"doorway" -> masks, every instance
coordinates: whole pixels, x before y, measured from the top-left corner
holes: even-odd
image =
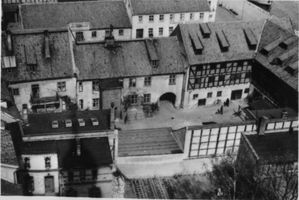
[[[136,38],[143,38],[143,29],[137,29],[136,32]]]
[[[50,194],[55,192],[54,185],[54,177],[52,176],[46,176],[45,179],[45,194]]]
[[[233,90],[231,94],[231,100],[234,100],[241,99],[242,95],[242,90]]]
[[[176,99],[176,95],[172,93],[169,92],[164,94],[160,97],[160,99],[158,100],[163,101],[168,101],[172,103],[174,105],[175,105]]]

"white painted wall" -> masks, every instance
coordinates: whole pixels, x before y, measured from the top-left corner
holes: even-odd
[[[145,94],[150,93],[151,95],[151,102],[154,103],[158,101],[161,96],[165,93],[170,92],[174,93],[176,96],[176,101],[175,106],[179,108],[181,101],[181,96],[183,84],[183,74],[177,74],[176,77],[176,84],[174,85],[169,85],[169,75],[153,76],[152,75],[151,86],[144,86],[144,78],[146,77],[137,77],[136,80],[136,87],[129,87],[129,78],[125,78],[123,82],[123,87],[124,85],[123,92],[124,97],[132,92],[136,92],[138,94]]]
[[[198,89],[187,91],[185,97],[185,106],[188,108],[197,107],[198,100],[201,99],[206,99],[206,105],[211,105],[215,103],[218,99],[222,101],[223,103],[228,97],[230,100],[231,96],[231,92],[234,90],[238,90],[242,89],[243,90],[242,94],[242,98],[243,98],[247,97],[248,93],[244,93],[244,89],[250,87],[250,83],[244,83],[246,84],[241,84],[224,86],[207,88]],[[217,96],[217,91],[222,91],[222,96],[218,97]],[[210,92],[212,92],[212,96],[211,98],[207,98],[207,94]],[[195,99],[193,99],[193,95],[198,93],[198,97]]]
[[[24,154],[21,156],[24,162],[25,157],[28,157],[30,160],[30,169],[28,170],[46,170],[45,165],[45,159],[46,157],[50,157],[50,159],[51,167],[48,169],[58,169],[58,161],[57,154],[39,154],[35,155],[29,154]]]
[[[47,172],[29,172],[29,175],[33,177],[34,184],[34,188],[33,193],[35,195],[44,195],[45,193],[45,180],[44,180],[46,176],[53,176],[54,178],[54,192],[57,193],[59,192],[59,172],[57,171],[51,171]]]
[[[18,168],[18,166],[10,165],[1,163],[1,179],[5,180],[11,183],[17,183],[16,176],[16,172]]]
[[[202,19],[200,19],[200,12],[193,12],[193,18],[194,19],[190,20],[190,13],[184,13],[184,18],[182,21],[180,18],[180,13],[173,13],[173,20],[170,20],[170,14],[164,14],[164,20],[162,21],[159,20],[159,14],[152,15],[154,16],[154,21],[149,21],[149,16],[151,15],[142,15],[142,22],[139,22],[139,16],[132,16],[132,38],[135,39],[136,37],[136,30],[139,29],[143,29],[144,31],[143,37],[148,39],[148,30],[149,28],[153,28],[153,33],[154,37],[167,37],[170,35],[169,31],[169,27],[173,27],[173,31],[179,23],[196,23],[211,22],[215,20],[215,13],[213,12],[201,12],[205,14],[204,15]],[[159,28],[163,28],[163,35],[159,35]],[[212,17],[210,18],[209,14],[210,15],[211,13]]]
[[[93,91],[92,88],[92,81],[82,81],[83,86],[83,90],[81,93],[79,90],[79,82],[77,82],[77,102],[79,107],[78,108],[82,110],[91,109],[89,110],[99,109],[97,108],[93,108],[93,99],[96,98],[100,98],[100,92],[98,91]],[[83,109],[81,109],[79,104],[80,100],[81,98],[83,101]]]
[[[19,95],[15,96],[14,95],[14,100],[17,107],[19,111],[22,111],[22,104],[26,104],[28,105],[28,109],[31,109],[30,99],[31,91],[31,85],[36,84],[40,85],[39,86],[40,92],[40,97],[44,97],[55,96],[57,91],[57,83],[63,81],[67,82],[66,83],[66,91],[64,92],[58,92],[58,94],[62,96],[66,95],[70,97],[71,99],[75,99],[76,97],[76,89],[75,83],[76,85],[76,79],[75,78],[71,78],[67,79],[48,80],[40,81],[28,82],[22,83],[12,84],[8,87],[13,88],[18,88],[19,90]]]
[[[83,33],[85,41],[95,41],[93,42],[99,41],[103,41],[105,38],[105,31],[109,29],[101,29],[99,30],[91,30],[83,31]],[[113,35],[116,41],[117,40],[130,40],[131,38],[131,29],[114,29],[113,31]],[[92,37],[92,32],[95,31],[97,32],[97,37]],[[119,34],[119,30],[123,30],[123,35],[121,35]]]

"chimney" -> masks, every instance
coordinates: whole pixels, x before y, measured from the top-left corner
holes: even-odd
[[[10,31],[7,31],[6,38],[7,42],[6,40],[7,44],[7,50],[10,52],[12,52],[12,44],[11,35]]]
[[[44,45],[45,51],[45,56],[46,58],[50,58],[51,57],[50,53],[49,38],[49,33],[46,29],[46,31],[44,31],[45,39],[45,47]]]
[[[76,138],[76,154],[77,156],[81,156],[81,148],[80,139],[78,138]]]
[[[115,46],[115,39],[113,35],[113,27],[114,26],[110,25],[109,34],[108,36],[105,36],[105,47],[109,49],[113,49]]]
[[[110,115],[110,129],[113,130],[114,130],[115,122],[115,107],[113,102],[111,102]]]
[[[260,135],[264,135],[265,133],[266,127],[269,119],[265,116],[262,116],[259,120],[257,131],[258,131],[257,134]]]

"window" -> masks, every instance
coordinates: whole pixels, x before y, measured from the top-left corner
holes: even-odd
[[[110,30],[105,30],[105,37],[108,37],[110,34]]]
[[[149,21],[152,22],[154,21],[154,16],[153,15],[149,15]]]
[[[130,78],[129,81],[129,87],[136,87],[136,78]]]
[[[83,92],[83,82],[81,80],[79,83],[79,92]]]
[[[12,90],[12,94],[15,96],[19,95],[19,88],[13,88]]]
[[[4,56],[6,57],[2,57],[2,68],[9,68],[16,67],[16,63],[15,56]]]
[[[169,80],[169,85],[175,85],[176,83],[176,75],[172,75],[174,74],[170,75]]]
[[[144,103],[150,103],[151,101],[151,94],[144,94]]]
[[[184,16],[185,17],[183,12],[182,14],[181,12],[180,16],[180,20],[184,20]]]
[[[30,169],[30,159],[27,157],[25,157],[24,160],[24,168],[26,169]]]
[[[151,63],[153,67],[157,67],[158,65],[158,60],[152,60]]]
[[[37,71],[37,64],[27,64],[29,72],[30,71]]]
[[[92,87],[93,93],[95,91],[99,91],[99,81],[92,81]]]
[[[245,88],[244,91],[244,93],[249,93],[249,88]]]
[[[123,36],[124,34],[124,30],[123,29],[119,29],[118,33],[119,31],[119,36]]]
[[[143,38],[143,29],[136,29],[136,38]]]
[[[159,20],[162,21],[164,20],[164,15],[159,15]]]
[[[202,106],[206,104],[206,99],[199,99],[198,102],[198,106]]]
[[[99,106],[99,98],[95,98],[94,100],[93,98],[93,108],[98,108]]]
[[[211,14],[210,13],[209,18],[212,18],[213,16],[213,14]]]
[[[190,13],[190,20],[193,20],[194,17],[193,13]]]
[[[153,37],[153,28],[149,28],[148,31],[148,35],[149,37]]]
[[[159,36],[162,36],[163,34],[163,28],[161,26],[159,29]]]
[[[143,16],[138,16],[138,21],[141,22],[143,21]]]
[[[51,161],[50,157],[46,157],[45,160],[45,168],[51,168]]]
[[[79,106],[82,111],[84,104],[83,103],[83,99],[80,99],[79,102]]]
[[[173,31],[173,27],[169,27],[169,36]]]
[[[134,95],[130,95],[129,98],[131,104],[137,104],[137,96],[135,93]]]
[[[76,32],[76,40],[79,41],[83,41],[84,39],[84,37],[83,32]]]
[[[207,93],[207,98],[211,98],[212,96],[212,92],[208,92],[210,93]]]
[[[27,104],[23,104],[22,107],[22,109],[27,109],[28,107],[28,105]]]
[[[214,82],[215,77],[213,76],[209,77],[208,78],[208,83],[210,83]]]
[[[98,37],[97,36],[97,31],[92,31],[92,38]]]
[[[200,19],[203,19],[204,17],[204,13],[200,13]]]
[[[223,96],[222,95],[222,91],[217,91],[217,97]]]
[[[222,81],[226,80],[225,79],[225,75],[220,75],[219,78],[219,82]]]
[[[198,94],[193,94],[193,100],[198,98]]]
[[[151,77],[145,77],[144,80],[144,86],[150,86],[151,84]]]
[[[174,17],[174,15],[172,14],[170,14],[170,21],[173,21]]]
[[[64,81],[62,82],[58,82],[57,85],[57,90],[60,92],[65,92],[66,90],[66,82]]]

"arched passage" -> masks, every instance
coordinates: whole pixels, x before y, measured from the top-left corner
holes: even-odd
[[[159,100],[162,101],[168,101],[172,103],[174,105],[175,105],[176,99],[176,95],[174,93],[168,92],[169,93],[165,93],[161,96]]]

